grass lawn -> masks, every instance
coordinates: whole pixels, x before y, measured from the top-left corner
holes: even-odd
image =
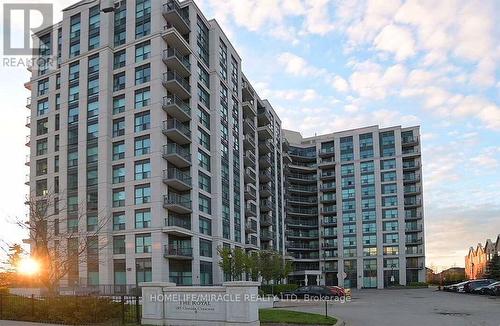
[[[275,323],[294,324],[317,325],[334,325],[337,320],[332,317],[326,317],[323,315],[293,311],[286,310],[270,309],[260,309],[259,312],[259,318],[261,323]]]

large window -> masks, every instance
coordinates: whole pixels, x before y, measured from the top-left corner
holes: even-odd
[[[198,152],[198,158],[199,166],[203,168],[208,171],[210,171],[210,156],[204,152],[200,150]]]
[[[211,235],[212,233],[211,220],[206,218],[200,217],[199,220],[199,232],[206,235]]]
[[[126,28],[127,24],[126,17],[126,0],[121,0],[117,8],[114,13],[114,45],[116,46],[120,45],[125,44],[126,40]]]
[[[144,112],[138,113],[135,115],[134,122],[134,131],[136,132],[140,132],[145,130],[150,129],[150,113],[151,112],[148,111]]]
[[[112,202],[113,207],[124,207],[125,205],[125,192],[124,188],[119,188],[117,189],[113,189],[112,200],[113,198],[113,204]]]
[[[139,229],[142,228],[149,228],[151,225],[151,213],[150,209],[141,209],[135,211],[135,228]]]
[[[211,191],[211,180],[210,176],[209,176],[204,173],[200,171],[199,171],[198,175],[199,187],[200,189],[210,193]]]
[[[151,234],[137,234],[135,237],[135,252],[138,253],[151,253],[152,251],[152,247]]]
[[[150,80],[151,75],[150,64],[148,64],[135,68],[135,85],[138,85],[144,83],[151,81]]]
[[[207,214],[211,214],[211,199],[205,195],[199,194],[199,211]]]
[[[150,34],[151,28],[151,5],[150,0],[136,0],[136,13],[135,17],[136,21],[135,34],[136,39]]]
[[[134,170],[135,168],[135,180],[142,180],[147,179],[151,177],[151,172],[150,159],[146,160],[137,161],[136,160]]]
[[[121,236],[114,236],[113,239],[113,254],[125,254],[126,250],[125,241],[125,236],[123,235],[119,235]]]
[[[199,246],[200,256],[207,257],[212,257],[212,242],[207,240],[201,239],[199,241]]]
[[[150,186],[151,185],[147,184],[145,185],[141,185],[135,186],[135,204],[137,205],[141,204],[150,203],[151,201],[151,191]]]
[[[150,139],[149,135],[144,135],[146,136],[136,137],[135,139],[134,146],[135,156],[139,156],[147,154],[151,153],[150,152]]]
[[[138,90],[135,91],[135,108],[138,109],[145,107],[149,105],[150,105],[150,91],[149,87]]]
[[[126,222],[125,212],[116,212],[114,213],[113,214],[113,230],[125,230]]]
[[[151,282],[152,280],[152,268],[151,259],[149,258],[140,258],[136,259],[136,281],[137,283],[144,282]]]
[[[114,54],[113,63],[113,67],[114,69],[118,69],[126,66],[126,51],[124,50],[122,50],[115,53]]]
[[[113,184],[123,183],[125,180],[125,168],[124,164],[119,164],[121,165],[117,165],[113,166],[113,172],[112,170],[113,176]]]
[[[121,141],[113,143],[113,160],[119,160],[125,158],[125,143],[124,141]]]
[[[138,63],[148,59],[150,55],[151,50],[150,41],[146,41],[135,46],[135,59],[136,63]]]
[[[125,72],[120,72],[122,73],[115,74],[113,77],[113,91],[117,91],[125,89]]]
[[[116,114],[121,113],[125,111],[125,95],[121,95],[113,98],[113,114]]]

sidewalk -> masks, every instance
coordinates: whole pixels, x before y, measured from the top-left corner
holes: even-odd
[[[63,326],[61,325],[50,324],[40,323],[30,322],[16,321],[4,320],[0,320],[0,326]]]

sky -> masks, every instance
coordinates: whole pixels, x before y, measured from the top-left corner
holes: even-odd
[[[500,26],[494,19],[500,16],[500,2],[493,0],[456,0],[428,1],[406,0],[197,0],[206,17],[217,20],[242,58],[244,71],[262,98],[267,98],[282,119],[284,128],[300,131],[305,137],[363,126],[421,125],[427,265],[439,269],[463,265],[469,247],[500,234],[500,136]],[[0,146],[5,156],[1,161],[0,178],[0,240],[18,241],[24,237],[10,221],[25,214],[24,200],[28,188],[23,184],[28,171],[24,164],[28,150],[23,146],[29,130],[23,126],[29,113],[24,104],[30,93],[22,87],[29,77],[27,69],[1,66],[0,71],[0,97],[4,114],[0,122]],[[56,20],[60,15],[60,9],[75,2],[59,0],[54,2]]]

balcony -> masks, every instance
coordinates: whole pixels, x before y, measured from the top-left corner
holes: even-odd
[[[320,187],[320,191],[324,192],[329,191],[334,191],[336,190],[336,186],[335,182],[330,182],[326,183],[323,183]]]
[[[243,79],[242,80],[242,94],[244,98],[250,98],[250,99],[254,98],[255,94],[255,92],[250,84],[247,80]]]
[[[319,250],[319,245],[316,243],[306,243],[290,241],[290,242],[287,243],[287,250]]]
[[[404,174],[403,177],[403,182],[406,183],[415,183],[420,181],[420,175],[418,174]]]
[[[316,206],[318,201],[317,202],[317,197],[313,197],[295,196],[291,195],[290,197],[289,195],[287,202],[289,203],[307,205],[312,205]]]
[[[274,179],[269,169],[266,170],[261,170],[259,174],[259,178],[260,182],[269,182]]]
[[[259,144],[258,142],[259,148],[259,153],[264,154],[265,154],[269,153],[273,151],[273,146],[270,140],[259,140]]]
[[[254,152],[247,150],[246,152],[245,150],[243,157],[244,155],[244,162],[245,166],[255,166],[255,160],[256,158]]]
[[[245,216],[250,217],[256,217],[257,215],[257,208],[255,204],[248,202],[247,202],[245,206]]]
[[[303,238],[311,239],[315,239],[319,238],[319,234],[317,230],[312,231],[290,230],[288,230],[286,234],[288,238],[296,238],[305,239]]]
[[[163,152],[162,156],[169,162],[180,168],[184,168],[191,165],[191,155],[188,150],[175,143],[169,143],[163,146]]]
[[[270,154],[266,154],[259,157],[259,167],[262,168],[267,168],[271,166],[272,165],[271,158]]]
[[[322,158],[326,157],[330,157],[335,155],[335,149],[333,148],[321,148],[318,152],[318,156]]]
[[[271,186],[268,182],[267,184],[261,184],[259,188],[259,191],[260,197],[268,197],[272,195],[272,191]]]
[[[330,196],[322,195],[320,198],[320,202],[323,203],[335,203],[336,201],[336,196]]]
[[[187,80],[181,75],[175,71],[168,71],[163,74],[162,82],[167,91],[177,95],[180,98],[184,100],[189,98],[191,89],[190,88],[189,80]]]
[[[170,187],[179,191],[186,191],[192,189],[192,183],[191,176],[187,173],[180,170],[174,167],[170,167],[163,171],[163,182]]]
[[[244,176],[245,183],[255,183],[256,181],[256,174],[254,169],[249,167],[246,167],[244,171],[245,171]]]
[[[292,163],[292,160],[289,154],[287,153],[289,152],[283,152],[283,155],[282,156],[284,164],[288,164]]]
[[[288,219],[286,220],[286,224],[288,227],[299,228],[317,228],[318,226],[318,224],[317,219],[306,219],[302,220],[298,219]]]
[[[191,226],[191,215],[182,215],[171,213],[170,212],[168,218],[165,218],[165,225],[162,230],[165,233],[183,237],[192,235]]]
[[[336,272],[334,273],[338,272],[338,266],[336,266],[326,265],[322,267],[322,271],[325,272]]]
[[[261,200],[260,203],[260,211],[263,212],[267,212],[272,210],[273,208],[272,202],[269,200]]]
[[[321,232],[321,236],[325,238],[336,237],[337,237],[337,233],[338,234],[336,230],[325,230]]]
[[[257,237],[255,236],[250,236],[245,239],[245,247],[246,249],[255,250],[259,249],[257,243]]]
[[[162,131],[164,135],[178,144],[185,145],[191,143],[191,132],[189,126],[187,126],[180,121],[174,118],[171,118],[163,122]]]
[[[25,145],[26,147],[30,147],[31,142],[30,139],[31,139],[30,135],[27,135],[25,139]]]
[[[258,120],[259,125],[266,125],[271,123],[273,119],[271,113],[265,108],[260,108],[257,110],[257,114]]]
[[[164,199],[163,206],[164,208],[179,214],[187,214],[192,212],[192,204],[189,195],[182,195],[174,193],[169,193],[168,195],[164,195]]]
[[[411,269],[422,270],[424,267],[422,262],[407,262],[406,267],[406,269]]]
[[[409,185],[411,186],[405,186],[404,189],[404,195],[417,195],[421,193],[421,187],[413,185]]]
[[[403,161],[403,171],[405,171],[416,170],[420,168],[420,162],[416,161]]]
[[[190,25],[189,14],[188,9],[184,10],[181,8],[179,3],[175,0],[169,0],[163,7],[162,13],[164,17],[168,24],[169,24],[178,30],[182,34],[186,34],[190,32]]]
[[[257,192],[254,185],[252,184],[246,184],[244,190],[244,196],[245,200],[253,200],[255,201],[257,196]]]
[[[252,220],[248,220],[245,224],[245,229],[247,233],[257,233],[257,225],[256,221]]]
[[[163,98],[162,107],[165,112],[179,121],[184,122],[191,120],[191,109],[188,104],[174,94],[169,94]]]
[[[325,171],[321,173],[320,178],[324,180],[330,179],[334,179],[335,177],[335,171]]]
[[[177,29],[171,24],[167,24],[163,28],[162,38],[165,40],[168,46],[176,49],[182,53],[186,55],[192,53],[189,44],[189,35],[181,35]]]
[[[405,211],[405,220],[415,220],[422,219],[422,212]]]
[[[30,154],[26,155],[25,160],[25,164],[26,166],[30,166],[30,155],[28,155]]]
[[[255,122],[253,119],[249,118],[245,118],[243,122],[243,129],[245,134],[255,134]]]
[[[328,206],[321,208],[321,214],[326,215],[330,215],[335,214],[337,213],[336,206],[337,205],[332,205],[334,206]]]
[[[31,97],[28,97],[26,103],[26,108],[31,109],[32,99]]]
[[[295,207],[289,207],[288,212],[289,215],[298,215],[317,216],[318,214],[318,213],[317,209],[310,209]]]
[[[271,226],[273,223],[272,218],[270,214],[261,214],[260,217],[260,226],[263,227]]]
[[[321,158],[319,164],[317,165],[321,168],[324,168],[331,167],[335,166],[335,161],[334,157],[331,157],[327,158]]]
[[[250,134],[245,134],[243,140],[244,148],[246,149],[250,149],[254,150],[255,148],[255,139],[254,135]]]
[[[288,176],[289,179],[293,179],[294,181],[307,182],[316,182],[317,178],[317,175],[315,174],[308,174],[294,173],[290,173]]]
[[[407,254],[405,255],[421,256],[425,255],[424,254],[423,248],[422,248],[418,246],[409,246],[411,247],[406,247],[405,253]]]
[[[25,127],[26,126],[28,128],[30,128],[31,122],[31,116],[27,116],[26,119]]]
[[[422,203],[420,199],[415,199],[405,198],[404,203],[405,207],[409,208],[414,207],[419,207],[423,204]]]
[[[260,237],[261,241],[269,241],[274,239],[274,232],[266,230],[262,231],[261,230]]]
[[[165,64],[169,70],[178,72],[182,77],[187,77],[192,73],[190,72],[191,66],[189,57],[189,53],[184,52],[175,48],[171,47],[164,50],[163,53],[162,59]]]
[[[421,225],[406,225],[405,230],[406,233],[418,232],[422,232],[423,230],[423,226]]]
[[[324,217],[326,218],[321,219],[321,224],[324,226],[330,226],[337,225],[337,218],[328,217]]]
[[[273,137],[273,132],[269,124],[264,126],[258,127],[257,130],[259,137],[259,139],[272,139]]]
[[[401,142],[403,146],[413,146],[418,145],[419,141],[419,137],[417,136],[408,136],[406,137],[402,137]]]
[[[192,260],[193,258],[193,252],[192,248],[182,247],[174,245],[165,245],[164,250],[164,257],[167,258],[171,259],[188,260]]]
[[[295,184],[291,184],[288,188],[288,189],[290,192],[303,193],[316,193],[317,191],[317,187],[315,186],[311,186]]]
[[[334,249],[338,248],[338,244],[335,238],[333,241],[329,240],[327,240],[321,244],[321,248],[324,249]]]
[[[410,238],[406,238],[405,240],[405,244],[408,245],[419,245],[423,243],[423,239],[422,238],[412,237]]]
[[[242,103],[242,107],[245,117],[255,117],[257,114],[255,107],[255,102],[252,100],[247,100],[249,101],[245,101]]]

